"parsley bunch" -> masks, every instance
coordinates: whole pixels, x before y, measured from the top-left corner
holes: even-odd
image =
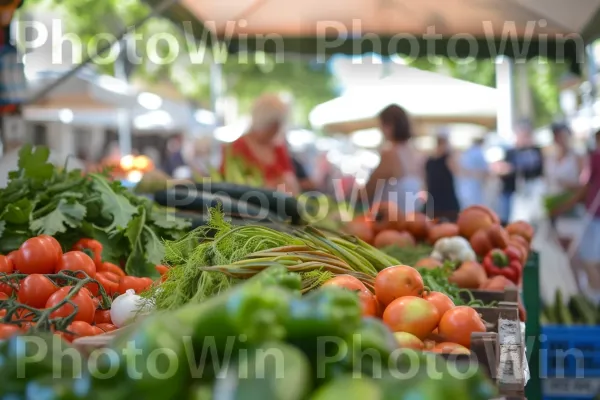
[[[47,147],[24,145],[19,152],[18,170],[9,173],[9,182],[6,188],[0,190],[0,253],[5,254],[16,249],[28,238],[43,234],[54,236],[66,250],[83,237],[96,239],[103,244],[102,260],[124,266],[127,274],[137,276],[156,275],[154,267],[162,261],[164,254],[163,240],[175,240],[187,232],[190,226],[189,222],[175,217],[146,198],[136,196],[123,187],[120,182],[108,180],[108,173],[83,174],[80,170],[68,171],[48,163],[49,151]]]

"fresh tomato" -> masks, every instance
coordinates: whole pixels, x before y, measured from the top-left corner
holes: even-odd
[[[96,324],[96,327],[100,328],[104,332],[110,332],[118,329],[114,324],[110,323],[99,323],[101,324]]]
[[[0,291],[0,301],[9,299],[9,295],[8,295],[5,293]]]
[[[102,286],[107,295],[112,297],[116,293],[119,291],[119,283],[120,277],[116,275],[111,272],[105,271],[101,271],[96,274],[96,279]],[[90,289],[90,290],[95,296],[98,292],[98,285],[92,283]]]
[[[96,268],[94,262],[88,255],[83,252],[79,251],[71,251],[64,254],[60,259],[57,265],[56,270],[57,273],[64,270],[75,271],[82,271],[86,274],[91,278],[95,278],[96,274]]]
[[[93,336],[99,335],[105,333],[105,331],[100,328],[96,326],[92,326],[93,333],[92,337]]]
[[[405,296],[420,296],[424,289],[423,279],[417,270],[409,266],[403,265],[399,265],[386,268],[379,272],[375,281],[375,294],[377,298],[385,307],[397,298]]]
[[[58,254],[54,244],[46,238],[42,237],[36,237],[29,239],[22,244],[15,259],[15,269],[24,274],[32,274],[36,273],[41,274],[50,274],[54,272],[59,260]]]
[[[79,307],[74,318],[75,321],[84,321],[90,323],[93,321],[96,308],[92,299],[91,294],[86,288],[81,288],[70,300]],[[51,308],[63,301],[73,287],[71,286],[66,286],[61,288],[53,294],[50,297],[46,303],[45,308]],[[74,312],[74,307],[70,304],[68,302],[50,314],[51,318],[63,317],[67,317]]]
[[[36,326],[36,322],[30,321],[20,324],[22,332],[27,332]]]
[[[322,286],[336,286],[345,288],[354,291],[358,291],[367,290],[366,286],[358,279],[350,275],[344,274],[342,275],[338,275],[332,278],[325,282]]]
[[[21,329],[19,326],[11,324],[1,323],[0,324],[0,340],[5,340],[17,334],[21,333]]]
[[[82,238],[74,245],[72,250],[76,250],[86,252],[86,254],[90,254],[90,256],[93,260],[97,268],[101,267],[102,261],[102,255],[103,247],[101,243],[94,239]]]
[[[455,306],[454,302],[448,296],[443,293],[433,291],[435,292],[426,292],[423,296],[423,298],[433,304],[437,309],[441,318],[445,313],[447,311]]]
[[[113,324],[110,315],[110,310],[96,310],[96,312],[94,318],[94,323],[97,325],[103,323]]]
[[[412,334],[405,332],[395,332],[394,335],[398,344],[400,348],[408,348],[418,350],[423,350],[425,347],[424,342],[417,337]]]
[[[98,270],[98,271],[105,272],[110,272],[120,277],[122,277],[126,276],[126,275],[122,268],[112,263],[107,262],[103,262]]]
[[[0,273],[4,273],[9,274],[13,273],[14,269],[14,265],[13,262],[8,256],[0,255]]]
[[[363,316],[377,316],[378,312],[378,307],[377,300],[374,295],[370,292],[362,282],[356,278],[350,275],[345,274],[343,275],[339,275],[326,281],[322,286],[335,286],[344,288],[358,293],[361,303],[363,314]]]
[[[13,287],[10,285],[6,283],[0,283],[0,293],[3,293],[7,295],[8,296],[12,295],[12,294],[14,291]]]
[[[70,342],[78,338],[82,337],[93,336],[95,332],[93,328],[88,322],[80,321],[73,321],[67,328],[68,333],[64,333],[63,336],[66,340]]]
[[[31,274],[21,281],[20,287],[18,293],[18,301],[29,306],[37,308],[43,308],[50,297],[53,294],[59,289],[50,279],[43,275],[39,274]]]
[[[48,241],[55,249],[57,254],[57,258],[58,258],[62,257],[63,253],[62,248],[60,244],[54,237],[47,235],[40,235],[39,238],[42,238]]]
[[[121,278],[119,286],[118,292],[122,294],[126,292],[129,288],[134,290],[136,294],[142,292],[152,285],[153,281],[149,278],[142,278],[130,276],[126,276]]]
[[[422,340],[428,337],[437,326],[440,320],[440,316],[436,307],[431,303],[419,297],[413,296],[406,296],[394,300],[385,310],[383,316],[384,323],[394,332],[404,332],[409,333]]]
[[[14,267],[16,265],[16,261],[18,253],[18,250],[16,250],[11,252],[5,257],[8,257],[12,262]]]
[[[484,323],[477,311],[471,307],[467,306],[459,306],[447,311],[443,316],[439,324],[439,334],[447,341],[459,344],[468,348],[470,347],[471,339],[471,334],[475,332],[486,332],[486,328]]]
[[[470,355],[470,350],[460,344],[448,342],[443,342],[435,345],[430,351],[435,353],[450,354],[463,354]]]
[[[528,246],[531,242],[535,233],[533,227],[528,223],[524,221],[517,221],[509,224],[506,228],[507,232],[512,236],[518,236],[522,237],[526,242]]]

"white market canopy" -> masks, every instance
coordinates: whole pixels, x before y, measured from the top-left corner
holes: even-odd
[[[165,14],[178,23],[186,22],[197,38],[207,40],[206,29],[228,45],[230,51],[259,51],[329,55],[337,53],[354,54],[370,52],[379,52],[384,55],[415,52],[414,56],[434,55],[447,56],[457,55],[461,57],[473,56],[488,58],[503,54],[511,57],[530,58],[542,54],[551,59],[561,59],[571,64],[572,69],[578,69],[574,59],[582,54],[584,44],[600,38],[600,0],[449,0],[443,2],[439,0],[308,0],[300,1],[277,0],[181,0]],[[431,30],[442,36],[431,46],[427,46],[428,40],[424,36]],[[476,50],[459,35],[470,35],[480,41]],[[391,39],[396,34],[414,35],[416,41]],[[372,45],[372,40],[365,38],[366,34],[375,34],[382,49]],[[565,37],[578,36],[578,43],[570,42],[565,44]],[[162,0],[145,0],[151,4],[157,5]],[[503,35],[512,31],[510,39]]]
[[[393,74],[385,78],[350,88],[340,97],[316,106],[309,115],[311,126],[333,133],[349,133],[355,130],[377,126],[376,116],[382,109],[391,104],[397,104],[403,107],[417,120],[445,123],[474,123],[490,127],[495,125],[499,101],[496,89],[460,80],[443,75],[404,66],[396,65]]]

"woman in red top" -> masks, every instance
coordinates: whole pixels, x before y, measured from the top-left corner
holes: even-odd
[[[283,137],[282,132],[288,116],[288,106],[276,95],[264,95],[255,102],[251,112],[252,122],[248,132],[230,145],[231,155],[243,158],[247,165],[256,167],[261,171],[266,187],[298,195],[299,189],[291,158],[288,153]],[[222,161],[221,170],[224,174],[227,167],[226,163]]]

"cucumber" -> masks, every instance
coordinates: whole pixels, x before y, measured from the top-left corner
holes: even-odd
[[[196,184],[196,189],[206,192],[228,196],[234,199],[243,200],[253,205],[268,208],[282,218],[286,219],[290,218],[293,224],[302,224],[301,205],[295,197],[283,193],[250,186],[240,185],[228,183],[222,183],[202,182]]]
[[[582,323],[586,325],[595,325],[596,321],[596,316],[595,309],[590,306],[588,301],[586,297],[580,294],[571,297],[570,303],[577,311],[579,318],[577,321]]]
[[[557,323],[567,325],[573,325],[573,319],[564,303],[562,293],[560,289],[557,289],[555,296],[555,302],[554,306],[557,319]]]
[[[174,207],[179,210],[190,211],[194,211],[202,213],[206,213],[207,209],[213,207],[220,205],[226,215],[239,216],[255,220],[261,222],[271,221],[272,222],[284,222],[283,218],[267,209],[263,209],[256,206],[240,200],[236,200],[229,197],[217,195],[192,189],[188,189],[183,186],[178,186],[175,188],[155,193],[154,200],[159,204],[163,206]]]

